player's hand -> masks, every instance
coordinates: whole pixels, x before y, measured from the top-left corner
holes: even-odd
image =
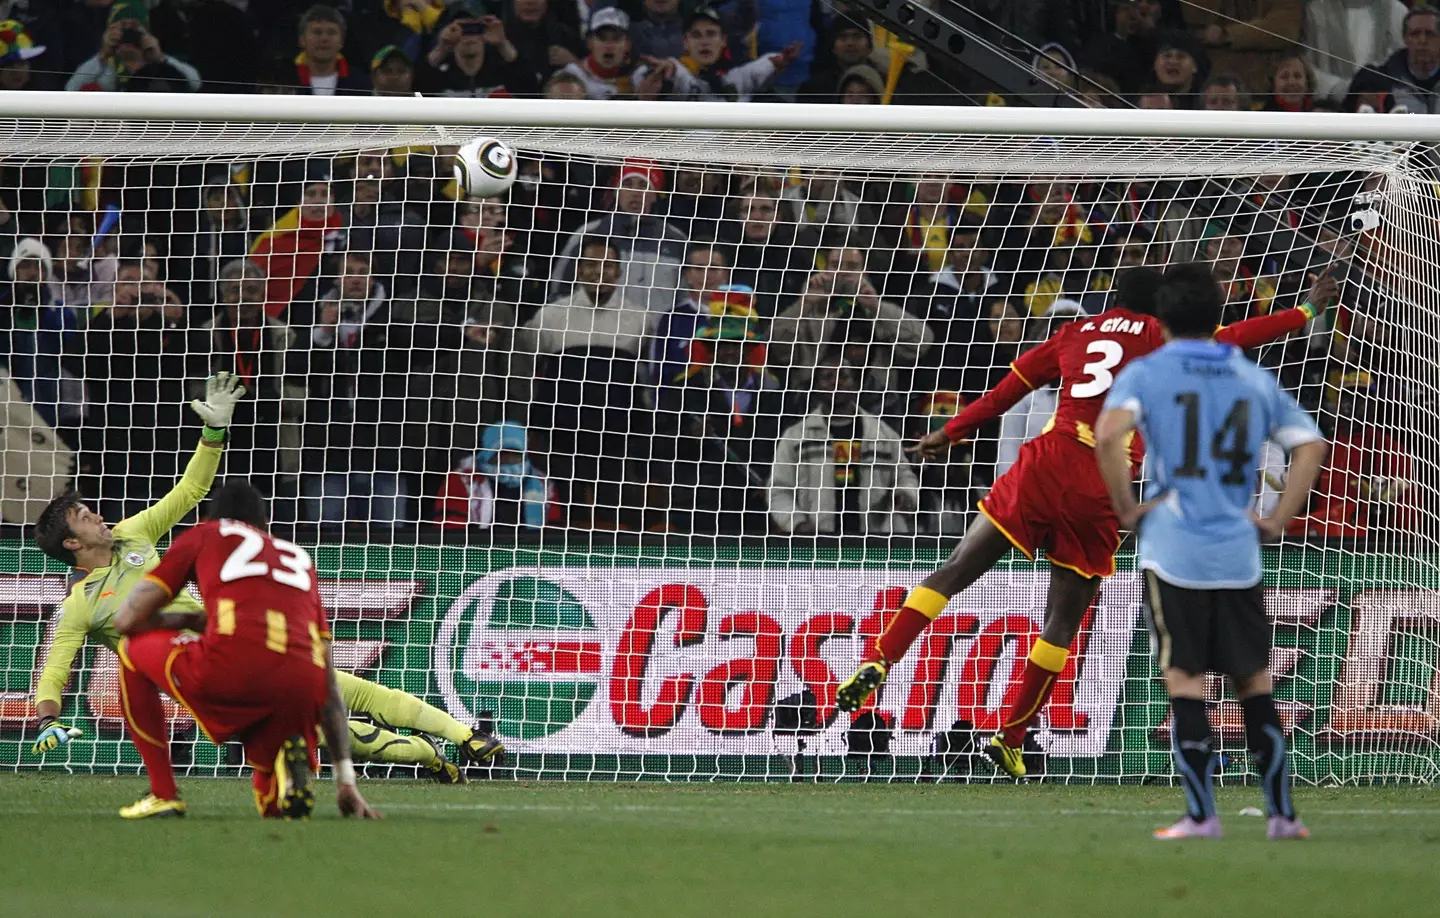
[[[1156,497],[1130,508],[1117,511],[1117,516],[1122,530],[1136,531],[1140,522],[1157,504],[1160,498]]]
[[[235,406],[246,391],[239,378],[226,371],[222,371],[206,380],[205,400],[192,400],[191,407],[202,419],[207,427],[219,430],[229,427]]]
[[[1279,541],[1284,534],[1289,521],[1270,517],[1261,518],[1252,513],[1252,520],[1258,529],[1262,542],[1272,542]]]
[[[337,789],[337,804],[342,817],[352,817],[364,820],[383,819],[382,814],[370,807],[358,790],[357,785],[341,783]]]
[[[1304,301],[1309,304],[1314,315],[1318,317],[1338,299],[1339,295],[1338,266],[1332,265],[1324,270],[1314,281]]]
[[[35,743],[31,746],[31,754],[36,755],[43,755],[59,747],[66,745],[72,740],[83,735],[83,731],[77,728],[63,724],[55,717],[46,717],[40,721],[40,731]]]
[[[929,461],[937,459],[957,442],[951,439],[948,433],[943,428],[932,432],[912,445],[905,448],[906,452],[912,455],[917,455],[924,461]]]

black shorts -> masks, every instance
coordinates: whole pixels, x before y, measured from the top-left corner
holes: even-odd
[[[1265,614],[1263,588],[1201,590],[1178,587],[1166,582],[1147,569],[1145,576],[1145,606],[1152,639],[1152,647],[1161,670],[1175,668],[1193,675],[1214,672],[1237,677],[1247,677],[1268,669],[1273,630]]]

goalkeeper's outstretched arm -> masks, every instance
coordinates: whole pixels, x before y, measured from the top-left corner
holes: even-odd
[[[149,508],[117,524],[115,530],[116,538],[137,537],[153,543],[162,537],[205,497],[214,481],[235,406],[246,391],[238,377],[223,371],[207,379],[205,400],[194,400],[190,406],[204,421],[200,445],[181,479],[171,491]]]

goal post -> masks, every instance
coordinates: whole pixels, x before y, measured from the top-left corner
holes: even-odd
[[[113,653],[92,641],[75,657],[63,705],[86,735],[43,759],[29,755],[36,690],[68,573],[33,546],[30,526],[47,499],[75,485],[111,522],[158,501],[182,472],[198,431],[186,405],[213,371],[231,370],[247,381],[221,475],[249,477],[269,496],[277,528],[311,550],[333,620],[338,665],[500,732],[512,754],[503,775],[581,780],[992,780],[976,750],[994,729],[1042,623],[1048,570],[1016,553],[954,600],[858,718],[837,711],[834,692],[913,587],[948,555],[988,487],[1054,410],[1054,389],[1039,389],[941,463],[916,463],[904,449],[1003,377],[1013,359],[1065,321],[1104,310],[1126,269],[1210,262],[1226,289],[1226,322],[1299,305],[1316,273],[1336,267],[1341,303],[1302,330],[1253,352],[1320,421],[1334,447],[1314,501],[1265,561],[1277,702],[1302,782],[1431,782],[1440,770],[1440,478],[1440,214],[1435,155],[1440,119],[1412,116],[560,101],[53,93],[0,93],[0,279],[8,293],[0,548],[0,769],[134,772],[140,761],[124,738]],[[1171,775],[1165,693],[1147,648],[1130,546],[1091,610],[1033,741],[1047,780],[1160,781]],[[470,200],[452,178],[454,148],[476,137],[498,137],[517,152],[520,175],[504,196]],[[192,774],[231,774],[239,766],[176,711],[172,735]],[[1231,781],[1246,774],[1240,707],[1215,683],[1210,701]],[[1256,508],[1274,500],[1285,474],[1283,454],[1268,447]]]

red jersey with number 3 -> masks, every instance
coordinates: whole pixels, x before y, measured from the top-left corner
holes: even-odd
[[[1012,365],[1012,374],[945,424],[952,440],[967,439],[982,425],[1002,415],[1028,391],[1061,381],[1057,410],[1045,432],[1067,435],[1092,448],[1095,444],[1094,427],[1116,375],[1131,361],[1154,351],[1166,343],[1161,322],[1153,317],[1117,307],[1095,316],[1077,319],[1062,327],[1045,342],[1019,356]],[[1244,348],[1255,347],[1303,327],[1310,317],[1298,308],[1253,318],[1217,330],[1215,339]],[[1138,462],[1141,450],[1137,436],[1134,457]]]
[[[208,654],[234,659],[251,658],[260,653],[277,653],[304,659],[321,667],[325,665],[324,642],[330,636],[310,557],[305,549],[241,522],[221,518],[197,525],[176,539],[147,578],[167,589],[173,597],[192,579],[201,592],[208,619],[202,642]]]
[[[1163,328],[1157,319],[1117,308],[1091,318],[1078,319],[1067,324],[1045,342],[1019,356],[1011,368],[1032,389],[1062,380],[1056,412],[1046,430],[1069,435],[1089,446],[1095,446],[1094,427],[1116,374],[1132,360],[1150,353],[1164,344]]]

